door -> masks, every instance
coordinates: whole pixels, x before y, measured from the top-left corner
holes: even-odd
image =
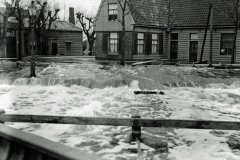
[[[47,53],[47,49],[46,42],[42,42],[42,55],[46,55]]]
[[[178,41],[171,41],[171,45],[170,54],[170,59],[177,59],[178,57]]]
[[[57,43],[52,43],[52,55],[57,55],[58,53],[58,47]]]
[[[7,58],[17,58],[16,51],[16,37],[7,37],[6,40],[7,40],[7,44],[6,48],[7,52]]]
[[[197,60],[198,45],[198,41],[190,41],[190,46],[189,57],[189,61],[194,62],[198,61]]]

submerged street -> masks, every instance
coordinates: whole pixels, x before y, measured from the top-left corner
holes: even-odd
[[[8,63],[0,66],[0,109],[4,109],[7,114],[25,114],[99,117],[129,118],[134,114],[138,114],[143,118],[211,120],[219,120],[240,121],[240,70],[219,70],[208,68],[165,66],[155,65],[130,67],[132,66],[105,65],[85,62],[80,64],[76,63],[52,63],[47,67],[36,67],[37,78],[29,78],[29,67],[23,66],[20,70],[15,67],[10,68],[5,65],[13,65]],[[215,160],[239,160],[240,154],[239,146],[240,142],[240,131],[179,129],[151,128],[142,128],[142,137],[143,141],[141,145],[143,157],[150,159],[173,160],[204,160],[208,159]],[[131,132],[131,127],[93,126],[46,124],[5,123],[10,126],[73,147],[78,148],[87,152],[96,154],[102,157],[110,160],[137,159],[137,144],[128,142],[128,136]],[[135,90],[152,90],[163,91],[165,95],[134,95]]]

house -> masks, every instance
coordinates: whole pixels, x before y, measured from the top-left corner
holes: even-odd
[[[41,42],[43,46],[48,46],[41,53],[37,53],[36,39],[34,34],[34,54],[43,55],[49,55],[53,56],[58,55],[75,56],[79,56],[83,54],[83,50],[82,37],[83,39],[82,30],[80,27],[75,26],[74,9],[70,7],[70,11],[69,23],[64,21],[57,20],[53,22],[51,27],[49,40],[47,45],[43,41]],[[31,32],[29,32],[29,21],[27,17],[23,23],[23,28],[21,32],[22,36],[22,40],[20,42],[18,39],[18,23],[14,17],[9,17],[7,24],[7,33],[5,37],[6,39],[6,44],[2,45],[4,49],[0,54],[0,58],[18,58],[19,54],[18,43],[21,42],[22,53],[22,57],[26,56],[31,55],[31,49],[32,45],[31,40]],[[3,17],[0,13],[0,30],[2,33],[4,28],[3,21]],[[0,9],[4,12],[5,8]],[[1,38],[1,33],[0,36]]]
[[[58,55],[73,56],[79,56],[83,54],[82,32],[82,29],[70,23],[63,21],[57,20],[52,22],[52,23],[49,40],[47,45],[48,50],[42,50],[42,53],[39,53],[39,55],[49,55],[54,56]],[[24,51],[26,55],[31,55],[31,44],[32,46],[31,39],[31,32],[27,37],[26,41],[28,42],[28,49]],[[34,48],[35,52],[37,52],[36,43],[35,37],[34,39]],[[42,41],[42,46],[46,46],[45,43],[47,43]],[[27,28],[28,24],[24,26]]]
[[[0,7],[0,58],[16,58],[17,55],[16,54],[17,43],[16,38],[16,27],[14,23],[10,18],[8,21],[8,16],[7,16],[9,12],[6,8]],[[5,22],[9,21],[8,22],[8,23]]]
[[[125,39],[126,43],[125,50],[125,60],[154,59],[163,59],[180,60],[194,62],[199,61],[204,37],[210,3],[210,0],[128,0],[128,13],[125,19],[126,36]],[[96,59],[111,59],[120,60],[121,56],[120,54],[121,36],[121,32],[122,28],[117,19],[122,16],[121,10],[117,0],[102,0],[96,16],[95,28],[96,36]],[[229,17],[222,11],[226,8],[220,0],[213,0],[213,23],[214,27],[213,32],[213,63],[231,62],[232,47],[234,36],[234,30],[233,23]],[[203,56],[203,60],[209,60],[210,44],[210,31],[208,29]],[[236,45],[236,62],[240,63],[240,35],[238,35]]]

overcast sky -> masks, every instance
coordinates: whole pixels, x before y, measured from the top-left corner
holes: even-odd
[[[67,15],[69,11],[69,7],[73,7],[75,9],[75,13],[80,10],[85,10],[90,14],[95,16],[96,13],[100,4],[101,0],[55,0],[55,1],[60,3],[61,5],[61,11],[60,16],[62,17],[64,13],[65,12],[66,12]],[[64,9],[64,4],[66,5],[65,10]]]
[[[89,12],[95,14],[96,14],[98,8],[100,4],[101,0],[47,0],[50,2],[59,2],[61,6],[62,7],[63,7],[64,3],[66,6],[66,8],[73,7],[75,8],[75,11],[81,9],[85,9]],[[1,2],[3,2],[6,0],[0,0],[0,6],[0,7],[4,7],[3,6]],[[24,2],[28,3],[32,0],[22,0],[20,1],[26,1]],[[60,9],[63,11],[63,8],[61,8]],[[6,1],[11,1],[12,0],[8,0]]]

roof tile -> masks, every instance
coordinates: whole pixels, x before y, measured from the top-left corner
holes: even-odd
[[[170,26],[174,27],[195,26],[205,26],[206,24],[208,12],[210,4],[210,0],[129,0],[129,7],[136,25],[160,26],[164,27],[168,25],[168,14],[170,14]],[[228,17],[223,11],[226,7],[222,1],[218,0],[213,0],[213,21],[214,25],[223,26],[228,26],[233,25],[232,21]],[[168,11],[170,7],[170,12]],[[226,1],[228,4],[227,0]]]

